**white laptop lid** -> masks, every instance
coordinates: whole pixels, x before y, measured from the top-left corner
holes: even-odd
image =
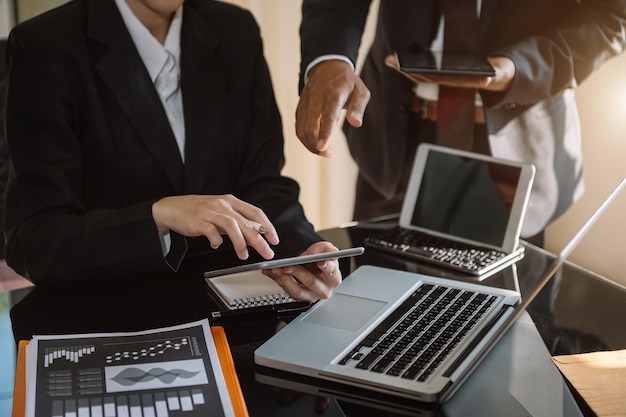
[[[416,152],[411,178],[404,201],[399,222],[400,226],[407,229],[416,230],[466,243],[498,250],[507,253],[515,251],[518,245],[519,236],[533,181],[535,169],[532,164],[505,160],[486,155],[429,144],[421,144]]]

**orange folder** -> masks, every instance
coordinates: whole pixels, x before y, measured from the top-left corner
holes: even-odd
[[[232,403],[236,417],[249,417],[248,412],[235,368],[230,349],[223,327],[219,326],[212,326],[211,331],[214,341],[227,387]],[[25,417],[26,393],[26,347],[30,341],[23,340],[19,342],[13,400],[13,404],[11,417]]]
[[[233,407],[236,416],[241,417],[249,417],[248,411],[245,402],[238,378],[235,368],[230,349],[223,327],[219,326],[212,326],[211,330],[226,383]]]
[[[19,342],[16,368],[14,389],[12,411],[11,417],[25,417],[26,392],[26,347],[30,341],[26,340],[23,340]]]

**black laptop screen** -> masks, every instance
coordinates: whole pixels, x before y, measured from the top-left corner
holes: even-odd
[[[502,245],[507,229],[514,197],[521,173],[521,168],[487,161],[466,158],[462,156],[436,152],[429,152],[411,221],[412,225],[445,234],[497,246]]]

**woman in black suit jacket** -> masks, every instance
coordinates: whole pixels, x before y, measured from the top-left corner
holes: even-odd
[[[166,34],[175,11],[183,3],[180,74],[185,130],[184,164],[156,89],[113,0],[76,0],[14,27],[8,41],[7,138],[11,156],[11,171],[6,198],[7,264],[38,285],[116,276],[167,274],[183,265],[190,249],[187,243],[204,235],[214,249],[221,245],[226,234],[240,260],[248,258],[248,245],[266,259],[275,256],[270,244],[282,255],[337,250],[317,236],[299,204],[297,183],[280,175],[284,164],[282,128],[257,26],[251,14],[236,7],[207,0],[126,1],[152,35]],[[311,300],[328,296],[341,279],[337,261],[322,263],[314,274],[301,267],[288,274],[279,273],[274,278],[297,298]],[[165,257],[159,234],[171,234],[171,248]],[[259,222],[269,229],[264,239],[248,220]]]

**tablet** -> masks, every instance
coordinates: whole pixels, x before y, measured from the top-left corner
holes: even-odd
[[[470,76],[483,77],[496,76],[496,71],[485,57],[477,54],[465,53],[457,53],[425,50],[417,53],[404,51],[397,53],[401,71],[410,74],[439,75]]]
[[[364,247],[354,247],[337,251],[308,255],[291,257],[287,258],[270,260],[244,265],[205,272],[203,277],[208,278],[217,276],[238,273],[247,271],[269,269],[288,266],[307,264],[329,259],[357,256],[364,253]]]

